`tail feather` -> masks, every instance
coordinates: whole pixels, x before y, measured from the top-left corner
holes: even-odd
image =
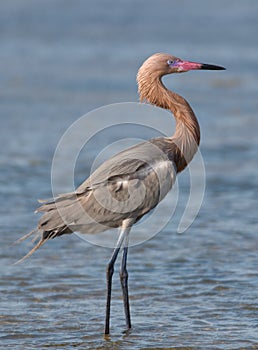
[[[12,245],[14,245],[18,244],[22,242],[31,236],[36,233],[38,233],[38,229],[36,228],[34,229],[27,234],[26,234],[14,242]],[[36,235],[33,240],[34,241],[37,237],[39,235]]]
[[[39,237],[41,238],[39,240],[32,249],[24,256],[20,259],[14,263],[14,265],[18,264],[22,262],[28,258],[37,250],[50,239],[52,239],[61,234],[62,234],[62,230],[44,231],[40,230],[36,228],[16,241],[15,240],[14,245],[22,242],[34,234],[35,235],[32,240],[34,244]],[[63,230],[65,229],[64,227]]]
[[[31,236],[35,235],[32,240],[36,245],[22,258],[15,263],[15,265],[22,262],[29,257],[38,249],[45,243],[50,239],[54,238],[61,235],[71,233],[73,232],[71,228],[69,228],[68,224],[70,220],[76,218],[76,213],[79,217],[81,212],[80,206],[80,202],[78,202],[78,198],[77,194],[73,193],[67,193],[66,195],[61,195],[56,198],[45,200],[38,200],[42,204],[38,209],[37,207],[36,213],[43,212],[43,214],[40,219],[38,223],[38,227],[27,234],[23,236],[14,243],[15,244],[22,242]],[[77,210],[78,206],[80,210]],[[35,242],[39,239],[37,243]]]
[[[48,238],[44,238],[42,237],[38,243],[23,257],[14,263],[14,265],[18,264],[22,262],[29,257],[38,249],[48,240],[50,239]]]

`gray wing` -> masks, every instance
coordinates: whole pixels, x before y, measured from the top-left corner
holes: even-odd
[[[75,193],[66,194],[58,196],[55,200],[43,204],[38,210],[38,212],[45,212],[39,222],[39,228],[46,232],[57,235],[78,231],[82,233],[95,233],[104,231],[110,228],[122,226],[122,221],[129,217],[133,217],[136,221],[157,205],[165,196],[171,188],[175,180],[176,170],[172,161],[168,159],[166,152],[160,145],[160,138],[158,144],[155,139],[148,142],[144,142],[119,153],[106,161],[97,169],[93,172],[89,178],[78,187]]]

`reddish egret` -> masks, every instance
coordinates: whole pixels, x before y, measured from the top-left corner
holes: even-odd
[[[172,187],[177,173],[181,172],[192,159],[198,148],[200,137],[200,131],[197,119],[191,107],[184,98],[166,88],[163,84],[161,79],[164,75],[200,69],[213,70],[224,70],[224,67],[187,61],[164,53],[157,53],[148,58],[139,69],[137,78],[140,100],[171,111],[176,121],[176,127],[174,135],[170,137],[158,137],[129,148],[117,154],[103,163],[90,177],[77,188],[74,193],[63,194],[50,201],[44,201],[37,211],[45,213],[39,221],[38,228],[26,235],[21,240],[34,233],[39,233],[41,238],[35,246],[24,258],[29,256],[44,243],[51,238],[76,231],[83,233],[96,233],[104,231],[110,228],[120,228],[120,235],[106,270],[107,288],[105,334],[109,334],[111,293],[114,265],[121,247],[123,248],[123,253],[120,274],[127,330],[131,328],[128,289],[128,275],[126,266],[130,228],[161,201]]]

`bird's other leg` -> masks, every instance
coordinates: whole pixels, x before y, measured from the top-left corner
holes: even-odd
[[[120,235],[110,260],[107,266],[106,273],[107,289],[106,310],[105,330],[105,334],[109,334],[110,324],[110,312],[111,300],[112,282],[112,278],[114,270],[114,265],[118,255],[120,249],[125,237],[126,237],[130,230],[130,227],[128,227],[128,224],[124,224],[121,229]]]
[[[120,272],[120,280],[122,289],[123,297],[124,309],[127,329],[131,328],[130,310],[129,303],[128,284],[128,274],[126,266],[128,249],[129,237],[130,228],[127,232],[125,239],[125,242],[123,250],[123,254]]]

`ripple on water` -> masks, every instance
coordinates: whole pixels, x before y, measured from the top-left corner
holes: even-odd
[[[258,30],[258,2],[235,0],[211,2],[196,0],[193,7],[181,5],[180,11],[168,1],[126,2],[100,0],[91,4],[78,0],[75,5],[68,2],[28,1],[13,0],[1,2],[0,18],[1,22],[1,81],[5,87],[1,91],[0,118],[1,123],[0,186],[1,199],[0,216],[0,248],[1,270],[0,293],[0,342],[4,349],[56,349],[195,350],[245,350],[258,349],[258,316],[257,299],[258,281],[257,198],[258,178],[256,174],[258,163],[257,75],[256,71],[258,52],[253,40]],[[227,66],[227,71],[220,73],[195,72],[166,79],[167,86],[172,86],[189,99],[200,120],[202,135],[201,151],[204,158],[206,170],[206,192],[200,213],[188,231],[180,235],[176,233],[180,216],[185,208],[179,200],[175,215],[163,231],[150,240],[129,250],[128,262],[130,297],[133,328],[130,332],[123,332],[125,327],[119,277],[119,266],[115,270],[111,316],[111,336],[103,338],[103,328],[105,305],[105,269],[112,250],[91,245],[68,235],[49,242],[32,257],[22,264],[12,265],[33,246],[30,241],[14,246],[9,245],[37,225],[38,216],[32,214],[37,205],[36,199],[51,197],[51,161],[58,141],[67,127],[84,113],[97,106],[116,102],[137,100],[134,77],[141,61],[151,52],[172,49],[171,40],[172,36],[174,53],[194,59],[201,59]],[[89,159],[94,159],[96,150],[93,145],[78,166],[79,179],[83,179],[90,166]],[[180,199],[187,201],[188,182],[180,175]],[[98,137],[103,144],[116,139],[117,135],[110,133],[109,139]],[[126,127],[118,136],[127,137]],[[239,60],[239,52],[245,52]]]

